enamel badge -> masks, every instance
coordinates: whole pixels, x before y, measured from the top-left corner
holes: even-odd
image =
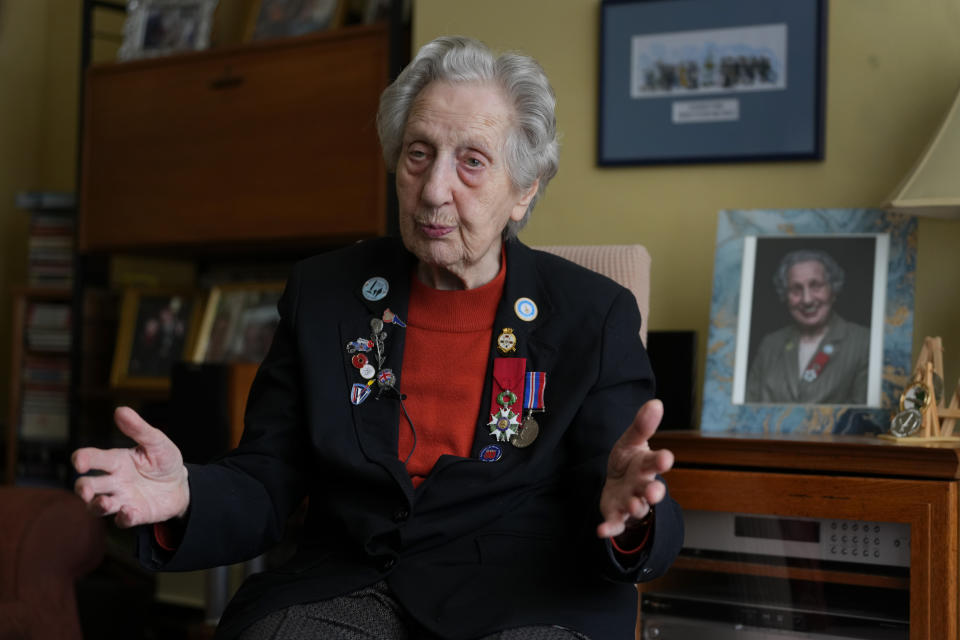
[[[356,383],[352,386],[350,398],[352,404],[359,405],[365,401],[371,392],[371,388],[364,384]]]
[[[504,355],[515,351],[517,344],[517,338],[512,328],[503,328],[497,339],[497,349]]]
[[[389,285],[387,279],[377,276],[368,279],[363,285],[361,291],[364,299],[373,302],[383,299],[387,294],[389,290]]]
[[[532,299],[526,297],[522,297],[515,300],[514,309],[516,314],[522,321],[531,322],[538,316],[538,310],[537,306]]]

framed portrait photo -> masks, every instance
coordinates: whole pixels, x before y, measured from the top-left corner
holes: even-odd
[[[614,165],[814,159],[823,158],[825,36],[826,0],[604,0],[601,8],[600,69],[598,121],[598,165]]]
[[[127,15],[123,30],[123,42],[118,51],[118,59],[122,60],[169,55],[178,52],[206,49],[209,45],[214,12],[218,0],[130,0],[127,5]]]
[[[278,281],[267,282],[226,284],[212,288],[205,304],[198,337],[192,356],[193,362],[208,363],[260,363],[267,354],[280,318],[277,305],[285,283]]]
[[[249,29],[249,39],[256,40],[296,36],[338,27],[343,25],[348,0],[254,0],[250,14]]]
[[[722,211],[719,216],[701,430],[759,433],[770,435],[795,432],[860,434],[885,432],[910,368],[916,248],[916,219],[874,209]]]
[[[200,297],[191,289],[147,288],[132,287],[125,290],[121,304],[118,334],[111,374],[111,385],[117,388],[162,389],[169,388],[171,368],[178,361],[188,359],[196,336],[200,314]]]

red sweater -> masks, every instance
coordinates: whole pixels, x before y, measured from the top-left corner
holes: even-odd
[[[491,401],[482,397],[494,322],[505,279],[505,260],[501,260],[501,270],[492,281],[476,289],[444,291],[433,289],[421,283],[414,272],[412,278],[404,349],[402,391],[406,396],[405,405],[416,432],[416,447],[411,425],[401,413],[398,454],[406,463],[413,484],[417,486],[425,479],[441,455],[448,454],[463,457],[470,456],[479,411]]]

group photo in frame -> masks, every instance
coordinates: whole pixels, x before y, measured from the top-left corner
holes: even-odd
[[[914,285],[916,262],[916,220],[908,216],[867,209],[721,211],[719,216],[701,426],[702,431],[730,431],[771,434],[786,433],[879,433],[886,430],[904,380],[911,368]]]
[[[169,389],[171,369],[176,362],[188,359],[196,336],[200,316],[201,298],[194,289],[151,288],[131,287],[125,290],[121,303],[118,331],[111,374],[111,385],[116,388],[147,389]]]
[[[205,49],[209,46],[214,14],[218,0],[130,0],[127,5],[127,14],[123,29],[123,41],[117,55],[119,60],[164,56],[179,52]]]
[[[676,163],[819,159],[823,156],[825,37],[825,0],[604,0],[601,7],[600,66],[597,163],[602,166]]]
[[[226,284],[212,287],[207,297],[191,360],[198,363],[260,363],[266,355],[280,319],[277,304],[282,293],[284,283],[279,281]]]

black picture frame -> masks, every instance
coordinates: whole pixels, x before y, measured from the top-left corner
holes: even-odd
[[[601,5],[601,31],[599,56],[597,164],[603,166],[797,160],[822,160],[824,147],[826,31],[827,0],[604,0]]]

